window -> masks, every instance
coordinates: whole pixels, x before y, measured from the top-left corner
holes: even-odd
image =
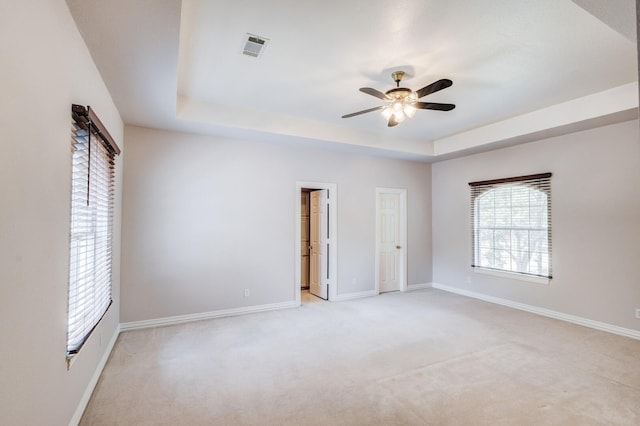
[[[72,178],[71,201],[70,246],[70,262],[68,306],[67,357],[70,358],[76,354],[111,305],[111,260],[114,177],[114,159],[120,150],[93,111],[88,107],[72,105],[72,116],[74,120],[72,142]]]
[[[551,202],[550,173],[468,183],[471,190],[472,267],[509,272],[531,276],[546,278],[551,278]]]

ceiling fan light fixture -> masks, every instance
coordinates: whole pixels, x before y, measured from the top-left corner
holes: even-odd
[[[404,121],[406,117],[404,112],[404,108],[401,102],[395,102],[389,104],[383,108],[381,114],[385,121],[389,122],[388,121],[393,118],[396,123],[400,123]]]
[[[397,88],[389,90],[385,95],[389,98],[387,106],[382,111],[383,118],[388,121],[392,114],[395,122],[400,123],[404,121],[407,118],[413,117],[416,111],[415,103],[417,100],[417,94],[409,89],[405,88]]]
[[[404,114],[408,117],[410,118],[413,117],[416,111],[416,107],[414,105],[410,104],[404,104],[403,109]]]
[[[413,117],[417,109],[415,105],[418,99],[417,95],[415,92],[411,91],[403,100],[403,110],[404,114],[408,116],[409,118]]]

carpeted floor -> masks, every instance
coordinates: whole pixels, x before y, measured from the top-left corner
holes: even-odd
[[[334,303],[326,302],[305,303],[301,308],[267,312],[122,333],[84,414],[81,425],[640,425],[640,341],[623,337],[432,289]]]

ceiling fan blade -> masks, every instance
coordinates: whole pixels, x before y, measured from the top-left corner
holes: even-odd
[[[348,114],[342,116],[342,118],[348,118],[374,111],[383,109],[385,107],[383,106],[380,106],[376,107],[364,110],[361,111]]]
[[[416,108],[421,109],[437,110],[444,111],[449,111],[455,108],[455,104],[435,103],[420,102],[416,102],[413,104]]]
[[[387,96],[383,93],[375,89],[367,87],[366,87],[358,89],[362,92],[370,95],[384,100],[388,100]]]
[[[395,119],[394,115],[391,115],[388,122],[388,127],[393,127],[399,124]]]
[[[416,91],[417,97],[420,98],[444,89],[451,86],[453,82],[448,79],[442,79],[435,82]]]

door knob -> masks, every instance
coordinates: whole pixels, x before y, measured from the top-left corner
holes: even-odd
[[[398,245],[397,244],[396,249],[401,249],[401,247],[402,246]]]

